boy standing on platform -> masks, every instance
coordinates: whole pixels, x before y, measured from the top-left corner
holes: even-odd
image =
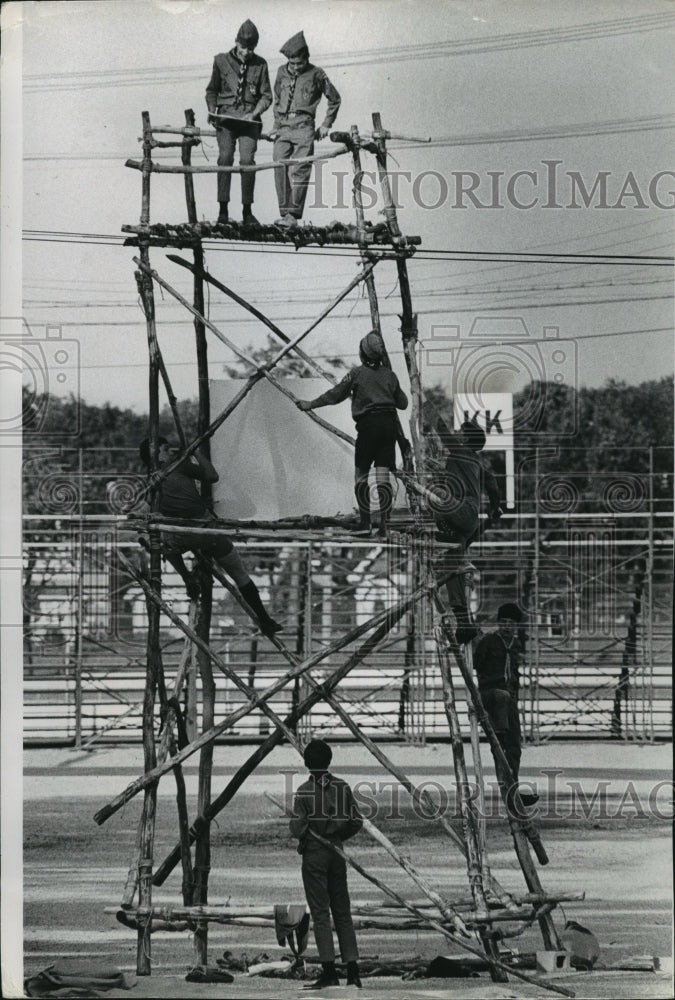
[[[298,851],[302,856],[302,879],[312,919],[322,972],[318,979],[304,989],[318,990],[339,985],[335,962],[335,950],[331,925],[331,914],[338,938],[341,957],[347,965],[347,984],[361,988],[358,966],[358,950],[351,912],[345,860],[329,847],[312,837],[310,830],[339,846],[360,831],[363,824],[350,787],[345,781],[327,771],[332,758],[332,750],[324,740],[313,739],[306,745],[303,758],[311,777],[298,788],[294,801],[290,832],[299,842]]]
[[[288,58],[287,64],[279,68],[274,87],[274,128],[275,142],[273,156],[275,161],[293,158],[299,159],[312,156],[315,138],[325,138],[336,118],[342,98],[323,70],[309,63],[309,49],[301,30],[287,41],[279,51]],[[275,179],[280,215],[277,225],[292,227],[302,218],[312,163],[306,163],[295,166],[280,166],[275,169]],[[322,124],[316,129],[315,114],[322,96],[326,97],[328,105]]]
[[[251,20],[246,20],[239,29],[233,50],[215,56],[211,79],[206,90],[206,102],[211,120],[215,123],[219,151],[218,166],[232,166],[237,142],[239,143],[239,161],[241,166],[255,166],[255,154],[261,129],[261,114],[272,104],[272,95],[267,64],[264,59],[254,54],[259,38],[258,30]],[[240,174],[244,225],[258,225],[252,213],[255,183],[255,171],[247,171]],[[218,223],[224,223],[229,221],[228,208],[230,198],[231,176],[230,172],[219,172],[217,189],[220,208]]]
[[[338,384],[312,401],[300,400],[295,403],[300,410],[305,411],[339,403],[351,397],[351,408],[357,431],[355,454],[355,491],[360,517],[357,535],[371,536],[371,515],[369,473],[371,466],[375,466],[376,481],[380,519],[378,529],[379,537],[386,537],[387,520],[392,504],[392,493],[388,475],[395,469],[395,448],[397,436],[396,409],[405,410],[408,405],[407,397],[401,388],[396,374],[384,365],[384,346],[378,331],[372,330],[361,340],[359,348],[361,366],[353,368]]]

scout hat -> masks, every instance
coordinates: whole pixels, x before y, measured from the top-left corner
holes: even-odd
[[[248,18],[239,28],[235,41],[245,45],[247,44],[255,49],[259,41],[259,33],[254,23]]]
[[[289,59],[297,56],[304,52],[308,52],[308,47],[302,30],[294,35],[281,47],[280,52]]]

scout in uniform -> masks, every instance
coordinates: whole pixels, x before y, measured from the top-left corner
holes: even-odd
[[[350,787],[345,781],[327,771],[332,758],[332,750],[324,740],[313,739],[306,745],[303,757],[310,774],[309,779],[299,786],[295,796],[290,827],[291,835],[299,840],[298,852],[302,855],[302,877],[307,901],[313,921],[314,933],[322,969],[319,979],[304,989],[318,989],[339,985],[335,964],[335,952],[331,922],[331,913],[338,939],[342,961],[347,964],[347,984],[361,987],[358,966],[358,950],[351,913],[345,860],[328,847],[311,836],[312,830],[324,838],[339,845],[359,832],[363,824]]]
[[[475,569],[468,560],[468,548],[478,535],[482,495],[484,491],[488,496],[490,517],[495,519],[501,516],[500,496],[497,481],[491,470],[483,464],[478,456],[485,446],[486,434],[475,421],[465,421],[461,426],[459,433],[452,436],[448,449],[444,481],[434,484],[434,492],[444,491],[443,503],[433,503],[439,541],[457,543],[461,546],[460,558],[449,552],[436,563],[436,572],[455,571],[446,586],[448,597],[457,621],[456,638],[459,644],[470,643],[478,634],[478,630],[472,621],[466,598],[465,576]]]
[[[206,101],[211,121],[215,122],[219,151],[218,166],[232,166],[237,142],[239,143],[239,161],[241,166],[255,165],[255,154],[261,127],[261,114],[272,104],[272,95],[267,64],[264,59],[254,54],[259,38],[258,30],[251,20],[246,20],[239,29],[233,50],[215,56],[211,78],[206,91]],[[254,199],[255,171],[241,172],[241,184],[244,225],[259,224],[251,212]],[[218,174],[217,190],[220,207],[218,223],[228,222],[228,206],[230,198],[231,173],[223,172]],[[213,116],[226,114],[227,118]]]
[[[190,597],[194,598],[198,595],[194,578],[187,569],[182,556],[188,550],[213,558],[234,581],[241,595],[257,617],[263,634],[271,636],[282,630],[282,626],[270,617],[261,600],[257,586],[251,579],[230,538],[226,534],[189,533],[171,532],[162,535],[162,552],[183,579]],[[166,516],[191,520],[209,528],[216,519],[197,489],[195,481],[214,483],[219,479],[218,473],[209,460],[197,450],[192,458],[187,458],[173,471],[166,476],[159,487],[159,511]],[[158,456],[160,467],[170,464],[176,456],[176,450],[170,448],[166,438],[160,436]],[[145,466],[150,468],[150,446],[147,438],[140,443],[139,454]]]
[[[522,652],[521,642],[517,633],[524,616],[516,603],[507,603],[500,606],[497,613],[497,631],[482,636],[473,652],[473,663],[482,702],[505,754],[516,785],[518,785],[521,754],[521,732],[518,703],[519,689],[519,671]],[[521,798],[524,805],[533,805],[538,799],[537,794],[521,792]]]
[[[291,158],[306,158],[314,153],[314,139],[326,137],[338,113],[341,98],[324,71],[309,62],[309,51],[302,30],[286,42],[280,50],[288,59],[288,63],[279,68],[274,87],[274,129],[275,141],[273,155],[275,161]],[[302,217],[312,163],[296,166],[283,166],[275,168],[275,181],[280,214],[277,226],[294,227]],[[323,95],[329,103],[322,124],[316,130],[315,113]]]
[[[295,404],[302,412],[341,402],[351,397],[351,408],[357,431],[355,454],[355,492],[361,521],[355,534],[369,536],[371,532],[370,494],[368,481],[371,465],[375,466],[379,513],[378,535],[386,537],[386,524],[392,501],[389,473],[395,469],[395,447],[397,436],[396,409],[405,410],[409,402],[400,385],[396,374],[384,365],[384,345],[378,332],[373,330],[361,340],[359,348],[361,366],[353,368],[337,385],[311,401],[300,400]]]

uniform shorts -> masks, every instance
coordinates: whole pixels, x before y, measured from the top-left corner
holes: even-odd
[[[385,467],[393,471],[396,463],[395,450],[397,434],[396,412],[386,411],[370,411],[356,421],[357,435],[355,450],[355,464],[358,469],[367,470],[373,465],[377,467]]]

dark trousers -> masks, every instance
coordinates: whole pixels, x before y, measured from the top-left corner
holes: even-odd
[[[308,843],[303,855],[302,868],[302,877],[307,901],[313,921],[314,933],[320,962],[335,962],[335,951],[331,923],[331,912],[338,939],[341,957],[344,962],[358,961],[358,952],[356,938],[351,914],[345,861],[328,848],[321,845]]]
[[[237,142],[239,142],[239,162],[241,166],[251,166],[255,164],[255,155],[260,127],[257,122],[244,122],[240,124],[234,123],[226,128],[218,127],[216,131],[219,151],[218,166],[232,166]],[[255,172],[251,171],[241,174],[242,205],[251,205],[254,199],[255,177]],[[229,202],[232,173],[218,173],[217,192],[219,202]]]
[[[280,214],[289,214],[298,219],[302,218],[308,185],[312,167],[311,163],[294,166],[283,166],[275,168],[275,182]],[[315,130],[313,121],[300,124],[290,125],[282,125],[274,145],[273,156],[274,161],[291,158],[304,158],[312,155],[314,151],[314,136]]]
[[[477,536],[480,521],[477,508],[472,503],[460,503],[456,508],[445,512],[435,520],[440,536],[446,536],[443,540],[461,545],[461,553],[446,551],[435,561],[435,569],[437,574],[453,572],[467,557],[469,547]],[[466,589],[464,579],[459,576],[453,576],[446,585],[449,602],[452,607],[466,606]]]
[[[511,689],[499,688],[480,690],[481,699],[507,759],[515,781],[518,782],[521,753],[521,732],[517,692]]]

